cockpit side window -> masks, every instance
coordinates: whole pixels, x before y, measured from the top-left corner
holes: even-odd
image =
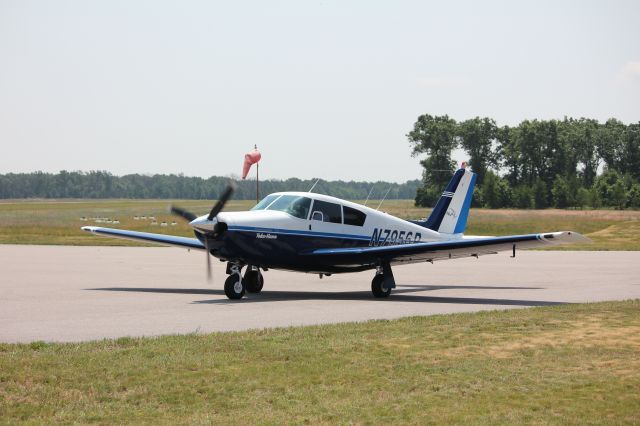
[[[303,219],[307,219],[309,215],[309,211],[311,206],[311,199],[307,197],[299,197],[291,203],[286,211],[293,216]]]
[[[311,204],[311,198],[292,195],[282,195],[281,197],[271,204],[267,209],[270,210],[282,211],[301,219],[305,219],[308,217]]]
[[[328,222],[342,224],[342,205],[322,201],[318,200],[314,200],[313,208],[313,212],[322,212],[322,217],[324,222]],[[313,219],[321,215],[315,215],[311,218]]]
[[[272,193],[260,201],[257,205],[252,208],[251,210],[264,210],[275,200],[280,196]]]
[[[344,218],[344,224],[348,225],[359,226],[363,226],[365,222],[366,218],[366,214],[358,210],[349,207],[343,206]]]

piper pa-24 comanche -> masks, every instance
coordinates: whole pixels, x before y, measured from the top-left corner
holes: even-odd
[[[470,170],[463,168],[456,171],[429,217],[423,220],[404,220],[362,205],[325,195],[308,192],[282,192],[268,195],[249,211],[239,212],[221,212],[233,192],[233,186],[229,186],[207,215],[199,216],[178,207],[171,207],[171,212],[189,221],[196,238],[192,238],[89,226],[81,229],[101,235],[206,251],[208,277],[210,277],[210,254],[227,263],[224,291],[229,299],[241,299],[246,292],[258,293],[262,290],[264,281],[262,272],[273,268],[330,276],[330,274],[376,270],[371,285],[373,296],[380,298],[388,297],[396,285],[391,267],[397,265],[481,256],[502,251],[513,251],[544,246],[590,241],[580,234],[569,231],[494,237],[464,235],[476,177]]]

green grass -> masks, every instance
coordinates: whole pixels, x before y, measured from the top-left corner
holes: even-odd
[[[82,225],[94,225],[186,236],[193,236],[192,231],[185,222],[168,214],[168,206],[173,203],[186,207],[197,213],[205,214],[211,207],[214,201],[174,200],[122,200],[30,201],[0,201],[0,244],[114,245],[144,245],[130,241],[99,237],[80,231]],[[564,230],[572,230],[585,234],[593,240],[593,244],[563,246],[558,249],[581,250],[640,250],[640,211],[590,210],[500,210],[472,209],[466,233],[470,235],[503,235]],[[405,219],[415,219],[428,216],[430,209],[414,207],[412,200],[390,200],[383,203],[381,210]],[[158,222],[176,220],[178,225],[169,227],[152,226],[149,221],[133,220],[136,215],[155,216]],[[121,223],[116,225],[79,221],[81,216],[117,218]],[[253,206],[253,201],[232,201],[225,207],[227,211],[247,210]],[[371,201],[369,206],[377,206],[379,202]]]
[[[99,238],[80,230],[80,226],[91,225],[186,236],[193,236],[193,231],[185,221],[170,214],[168,208],[170,204],[175,203],[203,215],[211,209],[214,201],[174,200],[89,200],[59,201],[53,200],[45,201],[37,200],[29,201],[19,200],[0,202],[0,244],[86,245],[139,246],[144,244],[130,241],[107,238]],[[231,201],[227,205],[225,211],[247,210],[256,203],[250,201]],[[175,220],[176,226],[163,227],[151,224],[150,220],[133,220],[136,215],[155,216],[159,224],[163,221],[170,223]],[[89,218],[106,217],[119,220],[120,224],[97,223]],[[91,220],[85,222],[79,220],[83,216]]]
[[[22,421],[42,423],[193,423],[241,424],[366,423],[581,424],[627,424],[640,422],[640,300],[409,318],[398,320],[227,333],[135,339],[130,338],[73,344],[0,344],[0,421],[10,424]]]

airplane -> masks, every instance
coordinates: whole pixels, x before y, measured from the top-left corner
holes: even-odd
[[[568,231],[502,236],[464,236],[477,174],[462,166],[454,174],[428,218],[420,220],[405,220],[356,203],[325,195],[308,192],[280,192],[267,195],[249,211],[235,212],[221,212],[235,188],[231,183],[208,214],[200,216],[176,206],[171,206],[171,212],[187,220],[194,231],[195,238],[191,238],[84,225],[81,229],[98,235],[142,241],[205,251],[207,262],[207,276],[211,277],[210,254],[227,264],[224,290],[228,299],[241,299],[246,293],[260,293],[264,284],[263,270],[276,269],[317,274],[321,277],[334,274],[375,270],[370,289],[375,298],[386,298],[396,286],[392,266],[481,256],[510,250],[515,258],[516,250],[591,241],[579,233]]]

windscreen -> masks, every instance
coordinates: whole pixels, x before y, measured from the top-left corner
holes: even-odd
[[[255,206],[250,210],[263,210],[267,208],[273,201],[279,197],[279,195],[271,194],[266,197],[262,200]]]
[[[297,218],[306,219],[308,216],[311,203],[311,199],[306,197],[291,195],[282,195],[281,197],[271,204],[268,208],[268,210],[276,210],[285,212]]]

